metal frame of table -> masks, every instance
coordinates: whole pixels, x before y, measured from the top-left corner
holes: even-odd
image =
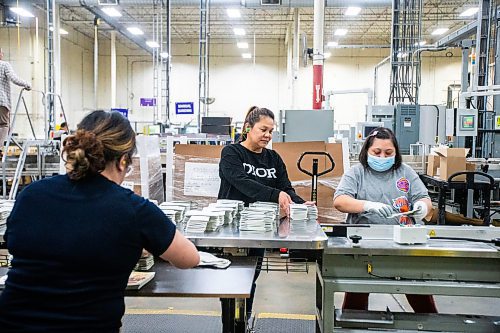
[[[222,307],[223,333],[245,333],[246,323],[245,299],[250,297],[257,261],[256,257],[231,257],[232,264],[226,269],[204,268],[200,267],[186,270],[176,268],[163,261],[157,261],[151,270],[156,273],[154,279],[138,290],[126,290],[125,296],[130,297],[178,297],[221,298]]]
[[[455,296],[500,297],[500,248],[484,243],[448,240],[431,240],[425,245],[399,245],[388,239],[362,239],[358,248],[354,246],[346,237],[331,237],[324,251],[322,267],[317,273],[316,291],[317,315],[317,332],[329,333],[334,332],[336,321],[335,313],[340,316],[341,312],[334,307],[334,292],[360,292],[410,294],[430,294]],[[383,315],[378,314],[378,324],[368,320],[351,323],[349,327],[364,328],[368,327],[390,329],[411,329],[444,330],[449,323],[436,315],[396,314],[392,320],[382,320]],[[481,332],[493,332],[499,328],[494,326],[494,320],[500,321],[500,316],[496,318],[474,316],[475,320],[470,323],[463,323],[462,327],[452,326],[447,328],[452,331]],[[371,265],[373,276],[368,273],[368,264]],[[366,316],[374,315],[372,311],[367,311]],[[405,320],[398,320],[403,316]]]

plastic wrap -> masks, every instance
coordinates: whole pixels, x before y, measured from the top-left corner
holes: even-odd
[[[164,189],[159,142],[159,138],[155,136],[137,136],[137,154],[132,159],[132,165],[133,169],[132,173],[125,178],[123,185],[132,189],[137,194],[149,199],[155,200],[160,203],[164,201]]]
[[[332,224],[345,223],[347,216],[348,215],[337,210],[333,207],[333,198],[336,188],[340,181],[341,177],[325,177],[323,178],[318,178],[317,204],[318,210],[318,218],[321,223],[328,223]],[[296,181],[292,182],[292,185],[299,196],[301,196],[304,200],[309,201],[311,197],[312,180],[305,181]]]
[[[173,188],[167,188],[167,191],[173,191],[173,200],[186,201],[193,201],[197,203],[199,207],[206,207],[211,203],[216,202],[220,181],[218,172],[219,158],[198,157],[189,155],[183,155],[175,154],[174,159]]]

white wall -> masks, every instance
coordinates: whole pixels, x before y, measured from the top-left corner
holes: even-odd
[[[241,58],[241,50],[237,49],[234,41],[213,41],[211,46],[210,69],[210,96],[216,99],[210,107],[210,115],[230,115],[236,121],[242,121],[250,105],[266,106],[276,112],[289,107],[291,98],[286,66],[286,47],[283,40],[257,41],[255,61]],[[93,84],[93,40],[71,29],[70,34],[63,37],[61,42],[62,96],[71,129],[90,110],[94,108]],[[117,107],[130,108],[130,120],[135,121],[153,121],[153,108],[141,107],[139,101],[141,97],[153,97],[153,72],[152,57],[143,51],[133,51],[117,42]],[[335,90],[373,88],[373,73],[375,65],[388,55],[390,49],[334,49],[331,57],[325,61],[324,78],[324,90]],[[19,76],[31,80],[35,89],[44,90],[45,82],[45,33],[43,20],[40,24],[38,48],[35,44],[35,31],[33,26],[20,29],[20,45],[18,50],[17,28],[0,28],[0,44],[6,53],[5,60],[10,61]],[[198,105],[198,41],[174,42],[172,49],[171,98],[171,121],[175,123],[186,123],[192,119],[195,125],[197,116],[184,115],[175,116],[175,102],[194,102],[196,112]],[[453,50],[454,56],[446,57],[445,52],[424,54],[422,69],[421,103],[440,104],[446,102],[446,85],[460,82],[460,50]],[[366,95],[338,95],[333,98],[336,125],[364,120]],[[101,40],[99,46],[99,66],[98,109],[111,107],[110,92],[110,52],[108,40]],[[312,65],[300,68],[297,82],[298,88],[298,99],[297,108],[308,109],[312,107]],[[380,67],[377,93],[379,104],[387,104],[389,93],[389,77],[390,65]],[[27,101],[35,121],[38,135],[43,135],[43,109],[37,99],[27,95]],[[23,137],[30,134],[25,115],[15,128]],[[13,104],[20,90],[13,86]],[[38,50],[39,58],[38,64],[34,64],[35,50]]]

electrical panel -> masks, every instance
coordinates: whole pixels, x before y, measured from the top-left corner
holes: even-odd
[[[466,136],[477,136],[478,130],[478,111],[475,109],[446,109],[446,135],[449,136],[463,137]]]
[[[383,126],[387,128],[393,128],[394,114],[395,109],[393,105],[376,105],[371,108],[372,119],[368,119],[368,121],[379,122],[383,122],[384,124]]]
[[[419,142],[420,124],[420,114],[419,105],[411,105],[397,104],[396,109],[394,123],[394,131],[399,144],[399,147],[402,154],[409,154],[410,150],[410,145]]]

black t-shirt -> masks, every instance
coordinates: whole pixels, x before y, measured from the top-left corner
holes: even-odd
[[[118,332],[125,309],[124,294],[129,275],[140,256],[143,248],[157,256],[163,254],[171,243],[175,234],[175,226],[154,204],[100,175],[73,182],[65,174],[35,182],[19,194],[12,212],[7,222],[6,238],[8,250],[13,256],[12,267],[9,271],[4,291],[0,296],[0,332],[44,331],[49,332]]]
[[[275,151],[264,148],[261,153],[256,153],[249,150],[240,144],[233,144],[223,148],[219,166],[219,175],[221,179],[221,183],[218,195],[218,199],[225,199],[242,200],[247,204],[258,201],[278,202],[280,192],[283,191],[289,194],[295,203],[302,203],[305,201],[296,194],[288,178],[286,167],[280,156]]]

